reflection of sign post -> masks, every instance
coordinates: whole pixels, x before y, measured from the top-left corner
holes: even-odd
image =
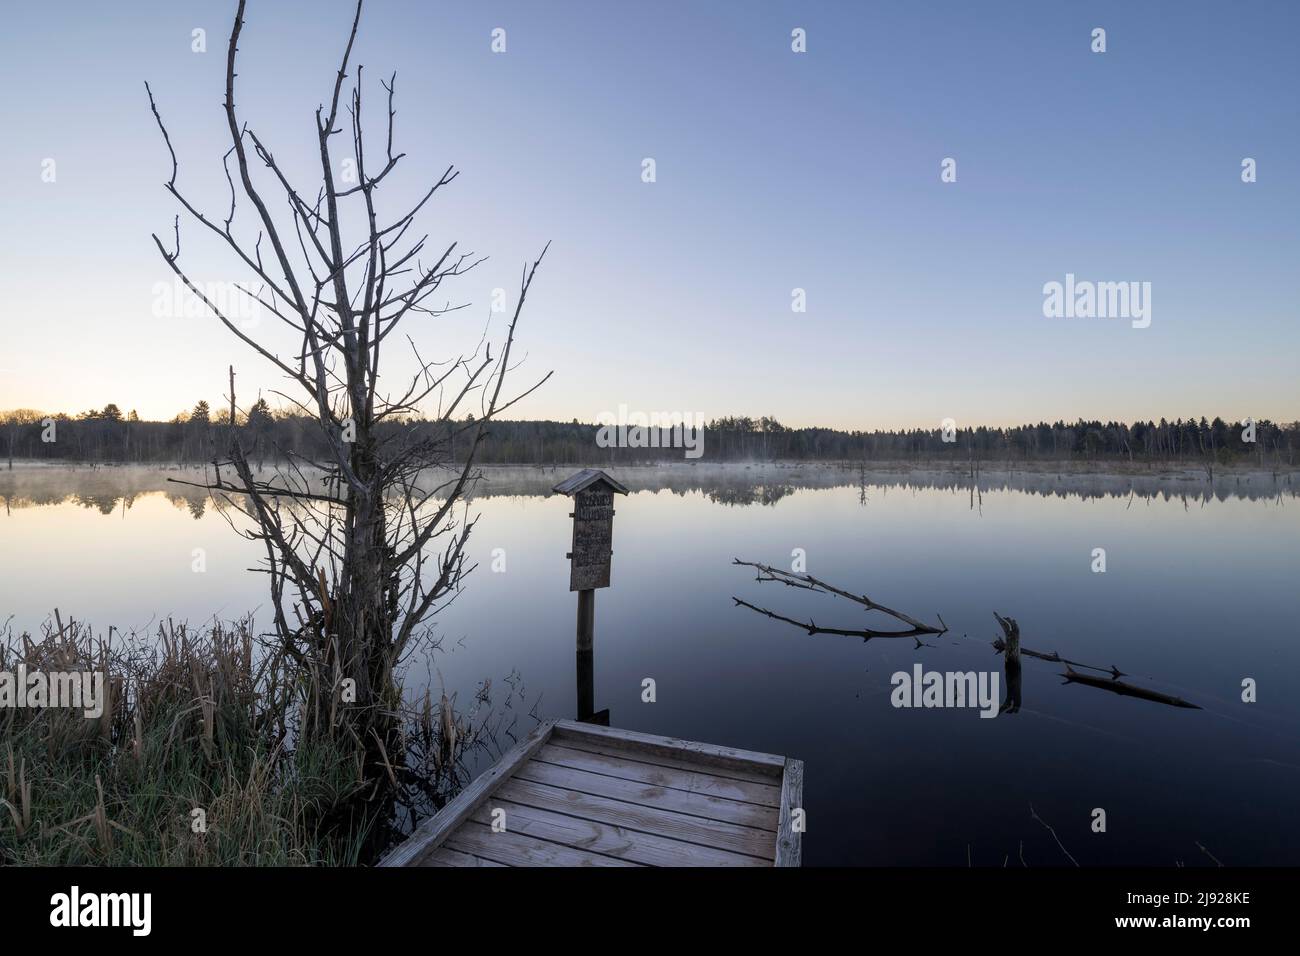
[[[552,488],[574,499],[572,550],[567,556],[571,559],[570,590],[578,592],[577,626],[578,680],[578,716],[580,720],[596,720],[599,715],[593,715],[594,699],[592,656],[594,637],[594,589],[610,586],[610,568],[612,549],[613,494],[628,494],[628,489],[599,469],[583,469]]]

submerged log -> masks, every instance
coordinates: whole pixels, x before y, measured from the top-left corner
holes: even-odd
[[[1109,679],[1078,673],[1067,665],[1067,672],[1061,675],[1064,683],[1078,683],[1110,691],[1119,695],[1135,697],[1176,707],[1192,709],[1204,709],[1181,698],[1129,684],[1114,678]]]

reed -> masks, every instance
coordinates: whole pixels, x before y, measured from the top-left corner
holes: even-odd
[[[300,865],[360,863],[370,821],[350,813],[347,827],[339,825],[336,811],[362,790],[353,754],[333,740],[296,736],[290,708],[305,690],[277,657],[258,652],[247,626],[215,626],[199,634],[169,622],[150,640],[95,636],[89,627],[74,622],[64,625],[57,615],[39,639],[0,633],[0,671],[103,672],[108,701],[99,719],[67,708],[0,708],[0,863],[12,865]]]
[[[64,622],[57,611],[37,639],[0,625],[0,672],[102,672],[105,706],[97,718],[67,707],[0,708],[0,865],[354,865],[371,863],[423,818],[446,804],[479,770],[537,722],[514,705],[524,699],[516,675],[506,679],[506,706],[494,709],[486,680],[463,711],[456,708],[456,694],[422,692],[415,706],[400,705],[395,713],[399,748],[383,750],[382,772],[367,771],[364,742],[314,725],[312,702],[323,700],[319,668],[287,656],[256,639],[249,620],[197,630],[168,620],[148,635],[96,634],[84,622]],[[406,700],[399,685],[392,698]]]

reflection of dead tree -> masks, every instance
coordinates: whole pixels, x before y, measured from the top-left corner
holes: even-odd
[[[908,630],[883,631],[870,628],[840,628],[822,627],[811,621],[805,622],[782,616],[733,596],[735,603],[771,618],[802,628],[810,634],[829,634],[862,637],[865,641],[874,638],[913,638],[921,646],[920,636],[945,634],[948,630],[940,616],[938,627],[926,624],[910,616],[879,604],[864,595],[857,595],[829,584],[805,573],[788,572],[765,565],[736,558],[732,564],[756,568],[757,580],[761,582],[775,582],[819,593],[831,594],[859,604],[868,610],[880,612],[910,626]]]
[[[236,114],[236,60],[246,4],[240,0],[227,51],[224,112],[232,145],[223,158],[229,190],[228,211],[204,214],[179,188],[176,152],[148,86],[151,107],[172,161],[166,189],[201,229],[215,236],[261,284],[255,292],[235,287],[286,328],[297,354],[277,353],[270,336],[258,340],[208,297],[181,266],[179,216],[172,249],[153,236],[164,261],[230,332],[293,383],[295,396],[278,393],[318,427],[327,449],[321,461],[294,454],[267,479],[256,477],[239,439],[232,369],[228,445],[203,486],[249,516],[248,538],[262,543],[277,642],[294,661],[321,681],[322,695],[312,702],[306,727],[364,742],[370,775],[390,777],[398,741],[393,716],[400,704],[394,673],[405,649],[423,633],[422,622],[455,596],[465,568],[465,547],[473,522],[455,523],[453,509],[476,479],[475,455],[489,422],[541,383],[512,398],[502,396],[517,322],[541,256],[525,272],[498,358],[484,336],[475,352],[442,362],[428,361],[408,335],[414,372],[392,391],[380,381],[381,350],[387,356],[402,320],[443,315],[460,307],[442,299],[445,281],[465,273],[480,261],[450,245],[431,249],[412,227],[426,203],[459,175],[450,166],[391,222],[382,220],[376,193],[406,154],[393,152],[394,76],[385,84],[387,130],[375,165],[363,136],[361,66],[340,116],[340,107],[363,4],[359,1],[328,102],[316,110],[316,196],[298,190],[263,138]],[[465,432],[455,476],[434,488],[417,487],[417,477],[450,459],[450,442]],[[355,163],[355,186],[336,185],[333,137],[350,126],[346,161]],[[239,197],[251,202],[256,239],[238,235],[234,225]],[[436,403],[434,420],[391,429],[426,409]]]

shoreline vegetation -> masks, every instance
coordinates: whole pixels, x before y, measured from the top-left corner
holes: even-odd
[[[1263,471],[1291,470],[1300,459],[1300,422],[1278,423],[1263,419],[1242,422],[1197,418],[1126,423],[1083,420],[1010,426],[859,431],[818,427],[788,428],[773,418],[725,417],[704,423],[702,464],[732,462],[912,462],[978,465],[995,462],[1126,462],[1129,466],[1182,464],[1210,470],[1247,463]],[[134,411],[125,413],[115,404],[73,415],[25,409],[0,411],[0,454],[7,465],[22,460],[77,463],[194,464],[213,461],[230,435],[230,411],[215,412],[202,400],[193,409],[166,422],[140,420]],[[639,447],[600,447],[598,423],[494,419],[473,453],[477,464],[564,466],[590,464],[613,467],[683,460],[681,449],[670,447],[667,430]],[[260,465],[318,459],[328,450],[318,422],[305,416],[274,411],[260,397],[246,414],[236,411],[235,428],[251,462]],[[462,461],[471,450],[463,432],[475,422],[469,415],[464,420],[407,418],[382,423],[380,439],[431,440],[445,445],[450,461]]]
[[[197,629],[167,620],[151,636],[96,633],[82,621],[63,622],[57,610],[36,639],[0,622],[0,672],[34,674],[103,673],[108,694],[102,715],[87,719],[79,709],[0,706],[0,865],[330,866],[367,864],[463,788],[483,760],[492,759],[531,728],[516,708],[492,708],[490,681],[480,685],[472,705],[460,709],[444,692],[438,701],[429,693],[397,715],[404,743],[400,764],[389,767],[385,799],[376,799],[376,785],[364,772],[364,748],[343,735],[304,732],[315,674],[304,673],[273,646],[253,635],[249,620]]]

